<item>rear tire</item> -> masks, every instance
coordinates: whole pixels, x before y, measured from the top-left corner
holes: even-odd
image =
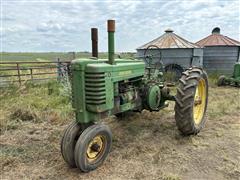
[[[208,78],[206,72],[199,68],[195,67],[189,69],[185,71],[179,81],[179,85],[177,89],[177,94],[175,100],[176,100],[175,107],[175,118],[178,129],[185,135],[195,134],[199,133],[204,126],[205,122],[205,115],[207,107],[208,99]]]
[[[224,86],[225,84],[225,77],[226,76],[222,75],[218,78],[217,85],[220,86]]]

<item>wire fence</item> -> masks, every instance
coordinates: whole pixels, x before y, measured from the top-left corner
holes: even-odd
[[[0,87],[3,87],[8,86],[12,84],[17,84],[21,85],[26,82],[42,82],[52,80],[60,80],[65,78],[66,77],[70,77],[71,72],[70,69],[71,61],[60,61],[60,59],[56,60],[58,61],[30,61],[4,62],[0,62]]]

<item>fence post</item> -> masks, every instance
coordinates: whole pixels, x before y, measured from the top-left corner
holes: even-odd
[[[57,58],[57,80],[60,81],[61,77],[61,65],[60,58]]]
[[[30,69],[31,81],[33,81],[33,69],[31,67]]]
[[[19,83],[21,86],[21,79],[20,72],[19,63],[15,63],[17,64],[17,68],[18,76]]]
[[[67,73],[69,78],[71,78],[72,75],[71,70],[71,62],[67,62],[66,64],[67,68]]]

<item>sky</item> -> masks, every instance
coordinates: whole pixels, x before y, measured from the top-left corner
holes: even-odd
[[[1,44],[0,51],[11,52],[48,52],[91,51],[91,45],[90,28],[94,27],[99,29],[99,51],[107,51],[107,37],[106,20],[115,18],[116,22],[115,44],[117,52],[135,51],[136,48],[162,35],[167,28],[171,28],[177,34],[191,42],[195,42],[209,35],[214,27],[220,27],[223,34],[239,41],[240,37],[240,0],[126,0],[122,1],[118,0],[59,0],[0,0],[1,6],[0,12],[1,16],[0,32]]]

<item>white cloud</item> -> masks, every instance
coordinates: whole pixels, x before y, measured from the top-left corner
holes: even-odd
[[[239,40],[239,35],[240,29],[239,20],[240,16],[239,11],[240,6],[238,0],[228,1],[220,1],[214,0],[210,1],[202,0],[191,1],[185,0],[158,1],[154,0],[150,1],[126,1],[96,1],[92,0],[88,1],[72,0],[73,1],[59,0],[39,0],[23,1],[3,0],[3,15],[1,18],[3,25],[0,30],[4,51],[81,51],[90,50],[91,45],[90,38],[90,28],[95,27],[99,28],[99,49],[103,51],[107,51],[106,19],[116,19],[116,47],[118,51],[132,51],[137,47],[161,35],[166,28],[172,28],[178,34],[193,42],[198,40],[211,33],[212,28],[219,25],[222,33],[231,37]]]
[[[51,20],[46,22],[40,23],[40,24],[37,28],[38,31],[43,32],[47,32],[51,31],[55,32],[57,31],[61,31],[64,26],[64,24],[62,23],[57,23]]]

